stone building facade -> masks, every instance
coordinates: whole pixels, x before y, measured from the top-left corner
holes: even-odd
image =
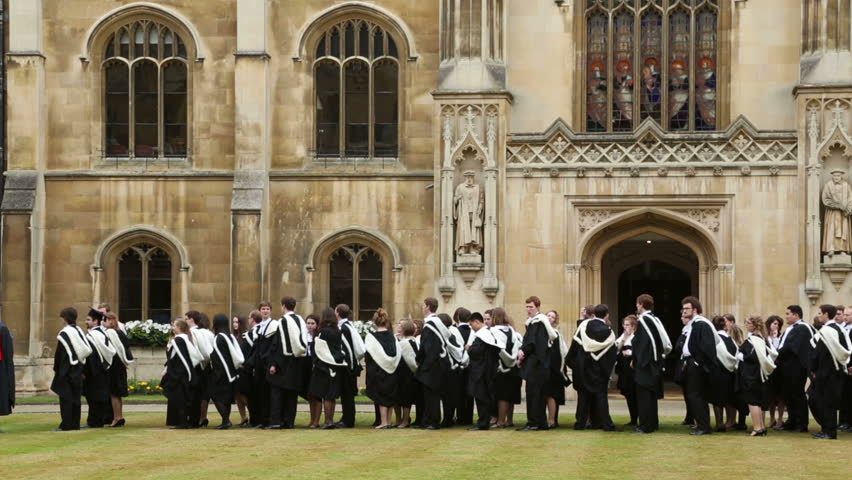
[[[785,305],[852,302],[852,256],[842,249],[824,254],[822,219],[830,209],[852,213],[852,209],[823,202],[822,191],[837,169],[846,183],[852,157],[852,54],[850,50],[850,0],[307,0],[135,1],[116,0],[34,0],[9,4],[7,169],[2,207],[1,315],[14,334],[22,390],[45,389],[62,307],[110,303],[124,321],[150,317],[164,322],[190,309],[245,314],[260,301],[294,294],[303,313],[341,302],[351,303],[361,319],[382,305],[395,318],[419,314],[423,297],[441,297],[443,310],[505,306],[520,324],[525,296],[534,294],[562,314],[564,331],[570,332],[581,305],[605,301],[620,318],[639,292],[654,293],[673,336],[678,330],[677,303],[686,293],[700,296],[708,313],[782,313]],[[468,176],[478,195],[461,209],[458,190]],[[474,233],[458,236],[461,224]]]

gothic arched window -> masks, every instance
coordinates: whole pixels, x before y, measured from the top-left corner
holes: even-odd
[[[632,132],[645,118],[651,118],[668,131],[717,130],[716,116],[718,103],[716,82],[718,51],[717,35],[720,9],[718,0],[584,0],[586,61],[585,70],[585,130],[591,132]]]
[[[115,28],[107,38],[102,66],[104,73],[104,154],[109,157],[186,157],[188,149],[188,49],[180,35],[165,25],[149,20],[138,20]]]
[[[316,97],[316,113],[315,137],[317,157],[354,157],[358,158],[393,157],[398,156],[399,94],[399,51],[393,36],[378,25],[365,20],[347,20],[333,26],[324,33],[317,44],[314,66]]]
[[[353,243],[339,248],[330,255],[329,262],[329,304],[332,308],[341,303],[349,305],[353,310],[353,320],[370,320],[377,309],[383,306],[382,298],[383,286],[383,272],[382,257],[374,250],[361,244]]]
[[[172,263],[169,254],[161,248],[143,243],[126,248],[118,257],[118,317],[123,321],[152,319],[157,323],[169,323],[171,319],[172,291]]]

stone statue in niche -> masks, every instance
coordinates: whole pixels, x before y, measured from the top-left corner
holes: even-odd
[[[459,261],[468,261],[472,260],[481,261],[480,255],[482,251],[483,239],[484,199],[483,193],[479,185],[475,183],[475,171],[464,171],[464,183],[459,184],[455,191],[453,216],[456,226],[455,247]]]
[[[831,180],[826,183],[822,191],[822,202],[825,207],[823,226],[822,252],[831,255],[838,253],[852,252],[852,244],[850,244],[850,235],[852,228],[852,186],[844,179],[845,171],[837,169],[831,171]]]

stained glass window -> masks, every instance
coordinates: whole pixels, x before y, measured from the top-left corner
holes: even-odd
[[[399,67],[399,56],[396,44],[392,36],[378,25],[362,20],[347,20],[333,26],[323,34],[317,43],[314,67],[316,100],[315,146],[317,156],[324,157],[344,156],[353,158],[394,157],[398,155]]]
[[[112,157],[131,157],[154,158],[166,156],[185,157],[188,152],[188,67],[186,46],[180,36],[164,25],[146,20],[140,20],[119,27],[109,36],[105,46],[103,67],[104,75],[104,155]]]
[[[719,0],[585,0],[585,7],[585,114],[585,129],[590,132],[612,132],[631,131],[648,117],[670,131],[716,130],[718,101],[716,83],[718,52],[717,32],[719,20]]]

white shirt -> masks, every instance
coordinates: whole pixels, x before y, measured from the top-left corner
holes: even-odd
[[[695,320],[694,316],[687,324],[684,328],[686,333],[686,338],[684,342],[682,354],[682,358],[691,357],[691,354],[688,347],[689,341],[691,335],[692,325]]]

